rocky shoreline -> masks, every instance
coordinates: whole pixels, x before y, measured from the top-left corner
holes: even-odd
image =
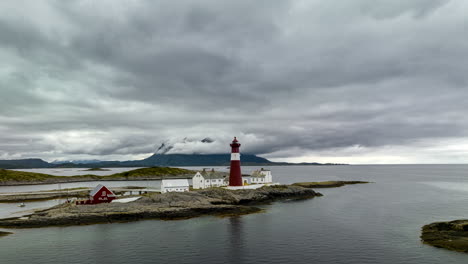
[[[468,253],[468,219],[466,220],[457,220],[446,222],[438,222],[429,224],[424,226],[422,230],[421,238],[424,243],[436,247],[456,251]]]
[[[286,185],[278,185],[276,186],[266,186],[258,189],[240,190],[229,190],[221,188],[217,188],[181,193],[167,193],[163,194],[151,193],[134,202],[126,203],[116,203],[92,205],[84,205],[62,204],[45,210],[39,211],[25,217],[0,219],[0,227],[7,228],[30,228],[54,226],[83,225],[101,223],[126,222],[147,219],[162,219],[166,220],[190,218],[205,215],[240,215],[258,212],[262,210],[254,206],[260,204],[283,199],[307,199],[323,195],[311,189],[298,186]]]

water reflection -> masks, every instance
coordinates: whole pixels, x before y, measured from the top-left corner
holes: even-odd
[[[229,218],[228,232],[229,236],[228,257],[229,263],[241,263],[242,258],[243,254],[243,243],[244,245],[243,236],[242,217],[237,216]]]

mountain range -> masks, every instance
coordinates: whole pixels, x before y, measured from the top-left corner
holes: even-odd
[[[79,163],[79,161],[69,162],[55,162],[49,163],[41,159],[0,160],[0,168],[5,169],[18,169],[41,168],[91,168],[114,167],[143,167],[166,166],[178,167],[181,166],[229,166],[230,162],[230,154],[155,154],[143,160],[123,161],[99,161]],[[318,163],[299,163],[273,162],[258,156],[250,154],[243,154],[241,157],[241,162],[243,166],[264,166],[287,165],[343,165],[341,164],[332,164],[328,163],[324,164]]]
[[[0,168],[7,169],[49,168],[92,168],[115,167],[143,167],[166,166],[178,167],[183,166],[230,166],[230,154],[174,154],[168,153],[173,149],[173,145],[167,142],[160,145],[152,156],[142,160],[118,161],[82,160],[60,161],[47,162],[41,159],[0,160]],[[344,164],[299,163],[273,162],[267,159],[251,154],[241,154],[241,164],[244,166],[263,166],[286,165],[342,165]],[[199,141],[204,144],[210,144],[215,141],[209,138],[205,138]],[[183,142],[193,142],[184,138]]]

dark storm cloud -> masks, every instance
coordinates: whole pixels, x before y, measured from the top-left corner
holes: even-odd
[[[468,98],[466,71],[468,55],[465,27],[468,22],[462,10],[467,7],[463,1],[425,0],[403,1],[364,0],[354,1],[98,1],[59,1],[51,0],[24,6],[11,0],[0,4],[0,58],[5,64],[0,70],[0,158],[40,156],[47,159],[85,157],[90,155],[121,159],[139,157],[150,154],[163,142],[174,145],[171,153],[204,153],[225,152],[232,136],[239,136],[243,143],[243,151],[278,157],[314,157],[327,150],[352,156],[366,149],[378,150],[393,147],[406,147],[399,155],[405,156],[411,148],[429,148],[431,143],[454,139],[465,140],[468,124],[464,111]],[[200,140],[206,137],[214,138],[213,144],[200,144]],[[360,149],[354,154],[347,152],[356,146]]]

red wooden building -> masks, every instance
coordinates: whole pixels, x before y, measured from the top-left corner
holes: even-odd
[[[100,184],[94,188],[90,193],[90,199],[86,200],[77,201],[77,204],[94,204],[105,203],[109,203],[116,198],[115,194],[113,192],[103,185]]]

